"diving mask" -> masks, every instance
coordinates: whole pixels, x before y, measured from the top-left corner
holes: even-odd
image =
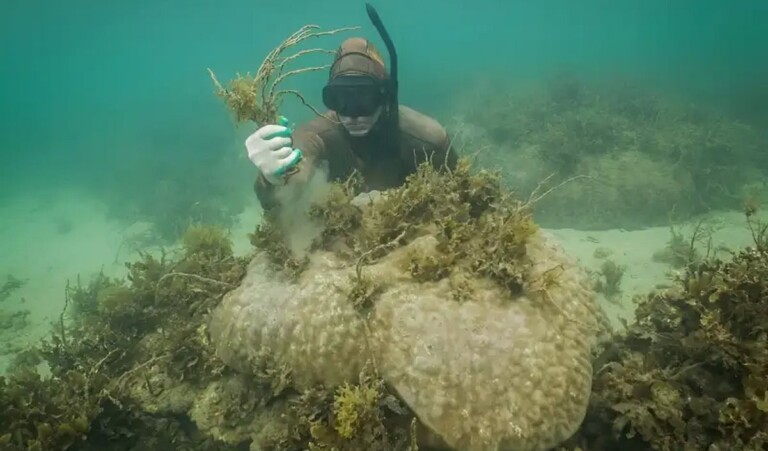
[[[373,116],[379,108],[385,105],[387,98],[385,85],[380,81],[366,75],[345,75],[334,78],[323,89],[322,95],[324,105],[329,109],[335,111],[339,116],[356,117]]]

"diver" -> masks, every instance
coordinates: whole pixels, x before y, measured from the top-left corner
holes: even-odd
[[[337,50],[329,72],[329,79],[322,92],[323,103],[329,111],[292,131],[285,122],[264,125],[245,140],[248,157],[260,171],[254,187],[262,207],[267,211],[276,207],[275,189],[293,181],[301,184],[300,165],[317,165],[323,162],[331,181],[344,181],[356,171],[362,177],[363,191],[384,190],[402,185],[409,174],[413,173],[422,162],[428,161],[438,170],[455,167],[457,158],[445,128],[434,119],[399,103],[397,93],[397,62],[395,50],[375,11],[369,4],[368,13],[388,47],[393,74],[388,74],[382,56],[369,40],[359,37],[345,39]]]

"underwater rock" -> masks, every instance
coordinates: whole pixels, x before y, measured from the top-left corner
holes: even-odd
[[[524,222],[529,219],[509,212],[490,202],[461,202],[463,193],[435,188],[434,194],[453,196],[457,212],[466,206],[470,212],[463,223],[481,238],[463,239],[455,229],[450,240],[435,222],[445,225],[446,215],[402,216],[402,221],[413,220],[411,232],[388,249],[378,246],[380,257],[367,266],[337,249],[351,238],[343,235],[333,245],[311,251],[304,269],[294,280],[273,268],[265,251],[256,254],[240,287],[227,294],[214,313],[208,329],[219,358],[243,373],[263,374],[266,367],[289,369],[295,387],[306,390],[315,385],[335,386],[355,380],[369,361],[423,424],[455,450],[546,450],[564,441],[575,432],[584,418],[590,394],[592,373],[591,359],[602,318],[587,276],[548,235]],[[392,210],[393,205],[418,191],[419,180],[412,181],[411,191],[388,192],[366,209],[361,209],[362,229],[389,223],[380,216]],[[483,180],[459,172],[445,177],[475,193],[482,192],[494,198]],[[372,284],[370,305],[360,305],[355,294],[364,284]],[[430,277],[423,277],[427,261],[437,267],[441,261],[451,262]],[[447,203],[434,199],[415,212],[446,208]],[[482,230],[510,226],[493,237]],[[504,247],[517,240],[524,245]]]

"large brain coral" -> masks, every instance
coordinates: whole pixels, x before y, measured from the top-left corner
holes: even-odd
[[[486,173],[471,174],[468,163],[463,161],[454,172],[439,173],[425,165],[401,188],[385,193],[382,199],[362,208],[350,207],[351,194],[334,196],[332,203],[314,212],[327,222],[327,232],[310,255],[301,273],[293,279],[279,273],[266,251],[256,255],[241,286],[229,294],[214,313],[209,329],[220,357],[245,373],[276,363],[289,369],[297,387],[332,386],[355,380],[367,362],[372,362],[385,382],[392,387],[420,421],[452,448],[466,450],[546,450],[569,438],[584,418],[591,387],[591,354],[600,325],[599,309],[584,273],[532,222],[527,206],[500,192],[496,178]]]

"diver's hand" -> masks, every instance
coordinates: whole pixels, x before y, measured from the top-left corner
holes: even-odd
[[[301,150],[292,148],[291,129],[287,127],[287,120],[281,116],[279,125],[272,124],[266,125],[260,128],[246,139],[245,144],[249,158],[270,184],[280,184],[288,171],[292,169],[302,158]]]

